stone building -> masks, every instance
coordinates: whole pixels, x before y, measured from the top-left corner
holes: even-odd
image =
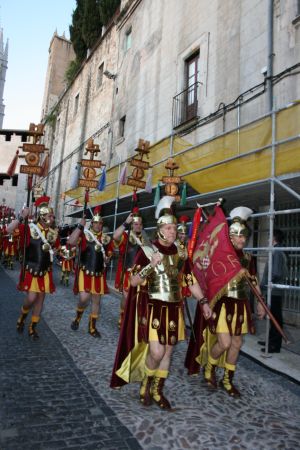
[[[132,155],[140,138],[150,141],[150,161],[152,168],[152,184],[154,188],[165,172],[164,163],[172,155],[180,167],[180,173],[188,185],[188,204],[191,209],[195,207],[195,198],[204,202],[225,196],[227,210],[241,204],[247,204],[257,213],[253,217],[254,232],[251,246],[266,246],[268,231],[275,225],[280,226],[287,232],[289,248],[297,248],[300,236],[297,224],[299,220],[300,154],[299,134],[300,124],[300,82],[299,78],[300,56],[300,5],[298,0],[239,0],[210,0],[123,0],[118,14],[89,53],[73,83],[59,95],[57,102],[49,103],[43,114],[44,121],[50,107],[56,121],[46,125],[45,142],[51,153],[51,169],[44,182],[47,193],[51,196],[58,217],[64,222],[66,217],[76,213],[74,198],[83,203],[83,188],[75,188],[80,170],[74,170],[83,153],[86,142],[91,136],[101,149],[101,158],[107,165],[107,189],[100,193],[96,190],[90,194],[90,205],[102,204],[108,225],[112,228],[122,221],[130,209],[131,190],[117,183],[125,163]],[[141,192],[139,196],[148,226],[153,226],[153,195]],[[299,285],[300,261],[296,250],[292,253],[291,274],[288,284]],[[287,300],[290,309],[299,313],[298,291]],[[261,268],[266,258],[266,252],[261,259]],[[49,88],[45,97],[50,98]]]
[[[19,160],[16,167],[15,175],[10,178],[6,172],[18,149],[27,138],[27,134],[25,130],[14,130],[0,129],[0,201],[1,205],[5,201],[6,206],[16,210],[17,212],[21,210],[26,200],[26,193],[25,189],[26,183],[26,175],[22,174],[18,174],[19,168],[21,161]]]
[[[45,182],[46,189],[52,199],[52,203],[56,210],[57,215],[61,220],[64,207],[60,195],[71,188],[71,177],[75,169],[75,178],[77,182],[76,171],[76,164],[82,157],[85,143],[89,137],[93,136],[94,142],[99,144],[102,151],[102,157],[106,162],[112,145],[110,121],[113,107],[114,85],[104,74],[116,72],[117,48],[117,32],[115,26],[110,26],[103,34],[96,46],[90,52],[86,60],[82,65],[73,83],[68,87],[64,87],[58,96],[59,90],[54,89],[55,84],[53,80],[54,72],[50,68],[59,66],[53,48],[59,53],[58,47],[65,46],[65,39],[61,43],[61,38],[55,35],[51,43],[50,51],[51,55],[47,73],[48,83],[44,100],[43,120],[46,122],[44,143],[50,151],[51,157],[50,174]],[[47,117],[53,118],[56,120],[47,123]],[[57,103],[53,101],[57,95]]]

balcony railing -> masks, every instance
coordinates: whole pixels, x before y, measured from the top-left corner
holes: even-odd
[[[173,98],[173,119],[173,128],[177,128],[187,122],[198,117],[198,104],[199,90],[200,82],[196,82],[178,94]]]

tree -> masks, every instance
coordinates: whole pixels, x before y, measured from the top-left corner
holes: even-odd
[[[86,45],[88,49],[92,48],[97,40],[101,35],[102,29],[102,25],[101,21],[100,16],[99,4],[97,0],[85,0],[84,5],[84,12],[82,24],[82,36]]]
[[[77,6],[72,15],[72,24],[69,28],[70,32],[70,38],[78,61],[82,61],[86,58],[87,48],[88,48],[82,35],[82,29],[84,17],[84,8],[85,0],[77,0]]]
[[[119,6],[121,2],[121,0],[100,0],[99,4],[100,16],[101,20],[104,25],[107,25],[110,20],[113,16]]]
[[[67,83],[67,85],[70,85],[74,79],[80,69],[81,63],[77,58],[75,60],[71,61],[70,62],[66,70],[65,75],[65,80]]]

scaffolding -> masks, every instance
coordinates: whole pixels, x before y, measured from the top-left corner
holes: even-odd
[[[247,249],[259,255],[267,254],[268,270],[267,302],[270,307],[272,288],[285,290],[285,308],[288,309],[293,303],[293,312],[298,315],[300,311],[300,293],[299,277],[300,265],[299,250],[300,232],[298,227],[300,214],[300,101],[296,101],[283,108],[276,109],[252,122],[206,140],[196,145],[192,145],[178,134],[174,134],[150,147],[150,164],[152,168],[152,178],[153,186],[159,185],[162,175],[165,171],[164,166],[169,157],[174,158],[181,170],[180,174],[189,185],[193,193],[187,197],[187,204],[196,206],[196,200],[211,201],[224,196],[230,209],[243,204],[251,207],[257,212],[251,216],[255,224],[261,217],[267,221],[268,245],[261,241]],[[90,194],[91,205],[114,205],[110,214],[103,214],[104,220],[114,220],[111,229],[115,229],[130,212],[130,199],[132,191],[130,187],[119,183],[120,175],[126,161],[107,170],[107,183],[105,192],[94,191]],[[295,217],[294,231],[289,240],[292,245],[275,249],[290,253],[290,276],[285,285],[272,284],[272,254],[274,250],[272,243],[275,219],[279,227],[283,222],[283,217],[288,218]],[[148,221],[146,229],[153,230],[154,222],[149,221],[149,212],[155,208],[148,193],[148,200],[143,202],[139,207],[142,214],[146,214]],[[64,193],[70,197],[83,201],[83,189],[77,188]],[[266,352],[268,352],[268,340],[270,324],[267,318],[266,325]],[[294,206],[287,208],[283,206],[294,198]],[[264,206],[266,211],[259,211]],[[282,210],[277,206],[283,204]],[[67,207],[70,200],[64,203]]]

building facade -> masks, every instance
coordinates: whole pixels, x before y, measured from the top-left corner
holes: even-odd
[[[92,205],[114,203],[114,211],[119,219],[118,205],[131,194],[117,182],[125,161],[132,156],[140,138],[150,141],[150,160],[153,178],[152,183],[156,186],[165,170],[165,162],[170,156],[174,157],[193,194],[189,197],[190,206],[195,208],[195,198],[207,200],[221,196],[226,198],[228,210],[240,204],[246,204],[255,210],[253,244],[256,248],[267,246],[268,231],[279,224],[277,212],[279,207],[283,211],[292,203],[295,207],[283,226],[289,237],[289,247],[297,248],[299,240],[299,232],[292,233],[299,216],[296,205],[300,198],[300,146],[299,142],[300,120],[299,100],[300,96],[300,1],[268,0],[242,1],[202,0],[123,0],[118,14],[91,51],[74,81],[61,95],[56,104],[51,104],[56,120],[52,126],[46,124],[45,143],[51,154],[50,172],[44,183],[56,209],[57,217],[61,220],[74,211],[74,199],[83,202],[83,192],[75,186],[81,171],[77,163],[81,159],[87,140],[92,137],[95,143],[100,145],[102,161],[108,165],[108,187],[104,193],[95,192],[90,196]],[[299,273],[299,253],[295,250],[292,273]],[[262,253],[258,255],[260,272],[268,254]],[[299,277],[291,276],[287,282],[293,285],[299,284]],[[292,298],[299,299],[299,291],[295,291]],[[299,300],[295,312],[299,315]]]

